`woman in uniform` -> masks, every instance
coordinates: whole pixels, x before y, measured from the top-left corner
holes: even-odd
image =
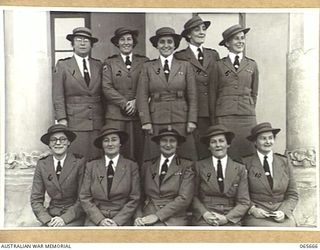
[[[159,149],[156,144],[151,141],[149,136],[158,134],[160,130],[171,126],[183,136],[186,136],[187,141],[180,149],[181,155],[191,157],[196,155],[196,151],[193,136],[191,134],[196,127],[197,121],[197,93],[194,73],[191,64],[186,61],[182,61],[178,60],[173,57],[173,52],[180,45],[181,36],[175,33],[174,29],[168,27],[164,27],[157,30],[155,35],[150,38],[152,45],[159,50],[160,55],[158,59],[149,61],[144,64],[139,80],[137,95],[137,105],[143,129],[149,137],[146,140],[144,159],[149,159],[159,155]]]
[[[248,184],[246,170],[244,165],[233,160],[227,155],[227,150],[230,146],[231,142],[234,137],[234,133],[230,132],[227,128],[222,125],[215,125],[208,128],[205,134],[201,139],[204,144],[208,147],[211,152],[212,156],[196,162],[195,168],[196,172],[196,181],[195,193],[192,204],[193,214],[193,225],[200,226],[237,226],[241,225],[241,220],[249,208],[250,204],[248,189]]]
[[[140,185],[138,165],[134,162],[125,158],[119,154],[120,148],[127,140],[128,136],[127,133],[116,128],[105,125],[102,129],[100,134],[93,143],[96,147],[104,150],[105,155],[101,158],[87,163],[86,169],[80,194],[80,200],[83,208],[87,215],[85,223],[85,226],[115,226],[132,225],[132,219],[139,204],[140,194]]]
[[[283,227],[293,227],[297,225],[293,216],[293,211],[297,204],[298,200],[298,194],[292,168],[288,163],[286,156],[274,153],[272,149],[274,144],[276,135],[280,132],[280,129],[272,127],[270,123],[266,122],[256,125],[251,131],[251,135],[246,138],[256,146],[256,152],[250,156],[243,158],[243,162],[245,163],[248,173],[249,190],[251,201],[251,206],[244,220],[244,226]]]
[[[111,42],[118,48],[120,53],[112,56],[105,60],[103,71],[103,78],[102,80],[103,92],[106,98],[105,123],[120,128],[129,134],[128,142],[122,147],[121,152],[123,155],[135,160],[140,164],[142,164],[143,149],[142,145],[144,144],[144,136],[142,131],[136,106],[136,91],[139,77],[143,63],[147,61],[147,57],[138,54],[134,54],[133,50],[137,44],[138,31],[123,27],[121,27],[115,30],[114,35],[111,39]]]
[[[223,125],[235,133],[235,137],[231,146],[228,152],[231,158],[240,160],[244,156],[254,152],[254,147],[246,140],[246,135],[250,133],[251,128],[256,125],[256,115],[255,110],[258,92],[258,68],[256,62],[248,57],[244,56],[245,42],[245,36],[251,28],[244,28],[239,25],[233,25],[222,33],[223,39],[218,45],[225,46],[229,51],[228,56],[221,59],[218,63],[215,71],[213,75],[215,78],[216,98],[211,98],[211,107],[215,107],[215,112],[216,122]]]
[[[212,22],[208,21],[203,21],[200,16],[194,16],[185,23],[183,32],[181,34],[188,43],[188,47],[175,53],[175,57],[178,59],[189,61],[191,64],[195,74],[198,96],[198,119],[197,128],[194,133],[198,156],[198,159],[202,159],[209,156],[210,152],[200,140],[201,131],[206,131],[210,125],[215,124],[214,116],[209,104],[209,100],[215,98],[213,77],[212,76],[212,72],[219,59],[219,55],[217,51],[213,49],[206,48],[203,46],[205,42],[207,30]]]
[[[161,153],[160,157],[145,162],[142,167],[141,176],[142,189],[144,199],[143,199],[136,215],[135,226],[181,226],[188,225],[187,210],[192,200],[194,189],[194,173],[192,169],[193,162],[179,157],[176,152],[178,146],[185,141],[185,137],[181,136],[177,131],[169,127],[169,129],[160,130],[159,134],[151,138],[157,144],[160,149]]]

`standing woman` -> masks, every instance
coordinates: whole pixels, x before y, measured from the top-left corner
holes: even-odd
[[[229,51],[228,56],[221,59],[218,63],[216,72],[214,72],[216,92],[217,97],[211,100],[211,106],[215,108],[215,115],[218,124],[222,124],[235,133],[235,137],[229,151],[230,158],[238,159],[254,152],[254,148],[248,141],[245,136],[250,133],[251,128],[256,125],[256,115],[255,110],[258,92],[258,68],[256,62],[249,58],[245,57],[243,53],[245,48],[245,36],[251,28],[244,28],[239,25],[233,25],[222,33],[223,39],[218,45],[225,46]]]
[[[127,133],[118,129],[105,125],[101,130],[101,132],[94,142],[96,147],[104,150],[104,157],[87,163],[86,169],[80,194],[80,200],[83,208],[87,215],[85,223],[85,226],[115,226],[132,225],[132,220],[138,206],[140,197],[140,184],[138,167],[136,163],[120,155],[120,147],[127,141],[128,137]]]
[[[185,136],[187,141],[180,149],[181,155],[191,157],[195,155],[196,151],[192,131],[196,128],[197,118],[197,93],[194,74],[191,64],[186,61],[182,61],[178,60],[173,57],[173,52],[180,45],[181,36],[175,33],[174,29],[168,27],[164,27],[157,30],[155,35],[150,38],[152,45],[159,50],[160,56],[159,58],[145,63],[140,76],[137,94],[137,105],[142,125],[142,129],[146,132],[147,136],[145,144],[145,151],[144,159],[149,159],[159,155],[159,149],[155,143],[151,141],[150,136],[154,134],[157,135],[161,129],[167,128],[171,125],[180,135]]]
[[[194,173],[192,169],[193,162],[179,157],[176,151],[178,146],[185,141],[185,137],[181,136],[175,129],[162,129],[157,136],[152,137],[152,141],[156,142],[161,151],[161,155],[153,160],[147,161],[143,164],[141,174],[143,195],[144,199],[136,215],[135,225],[140,226],[181,226],[188,225],[187,210],[192,200],[194,189]]]
[[[247,173],[244,165],[234,161],[227,155],[227,150],[230,146],[235,135],[222,125],[215,125],[208,128],[205,134],[201,139],[204,144],[208,147],[212,155],[208,158],[198,161],[195,166],[196,174],[196,182],[195,193],[192,204],[194,220],[193,218],[193,225],[202,226],[237,226],[241,225],[241,220],[249,208],[250,204],[248,189]]]
[[[147,61],[147,57],[133,53],[133,49],[137,44],[138,31],[129,29],[129,28],[120,27],[115,31],[111,41],[115,46],[119,48],[120,53],[110,57],[105,61],[103,69],[103,81],[102,79],[103,92],[106,98],[105,123],[121,128],[129,134],[128,142],[123,146],[121,151],[124,155],[133,159],[142,165],[143,148],[144,138],[136,106],[136,91],[139,77],[143,63]]]
[[[91,30],[85,27],[79,27],[74,29],[72,34],[68,34],[66,38],[70,41],[73,48],[74,53],[72,57],[59,60],[54,71],[53,76],[52,90],[55,118],[59,124],[65,125],[77,135],[76,139],[70,146],[70,151],[82,154],[88,159],[97,157],[101,154],[100,150],[96,149],[92,146],[94,140],[97,136],[103,124],[103,108],[101,98],[102,93],[101,82],[102,67],[100,61],[90,57],[89,56],[94,43],[99,40],[92,36]]]
[[[180,34],[185,38],[188,43],[188,47],[185,49],[175,53],[175,57],[178,59],[189,61],[191,64],[195,74],[198,96],[198,119],[197,128],[194,133],[197,150],[198,159],[202,159],[210,155],[210,151],[200,141],[200,131],[206,131],[211,124],[214,124],[214,113],[209,104],[209,100],[215,98],[213,77],[212,76],[212,72],[219,59],[219,55],[217,51],[213,49],[205,48],[203,45],[206,38],[206,33],[211,23],[210,21],[204,21],[198,16],[194,16],[185,23],[183,32]]]
[[[269,122],[257,124],[251,131],[251,135],[247,137],[256,147],[256,151],[253,155],[242,158],[246,166],[248,173],[249,190],[251,201],[251,207],[244,221],[244,226],[283,227],[293,227],[297,225],[293,216],[293,211],[297,204],[298,200],[298,194],[292,168],[289,165],[286,157],[282,155],[273,152],[272,148],[274,144],[276,135],[280,132],[281,129],[273,128]]]

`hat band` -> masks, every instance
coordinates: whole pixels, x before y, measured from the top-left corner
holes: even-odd
[[[91,37],[92,36],[91,33],[83,31],[79,32],[77,32],[72,35],[77,36],[87,36]]]

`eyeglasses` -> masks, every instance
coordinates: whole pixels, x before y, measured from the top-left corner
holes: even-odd
[[[68,138],[66,137],[62,137],[58,138],[54,137],[52,138],[50,138],[50,143],[56,144],[58,140],[59,140],[61,144],[63,144],[67,142]]]
[[[91,40],[87,38],[77,37],[73,39],[75,40],[73,41],[80,42],[89,43],[90,41]]]

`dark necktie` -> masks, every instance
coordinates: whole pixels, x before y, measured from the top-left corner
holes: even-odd
[[[126,67],[129,71],[131,68],[131,64],[130,57],[128,56],[126,56],[125,65],[126,63]]]
[[[83,59],[83,68],[84,78],[87,85],[88,87],[90,82],[90,77],[86,63],[86,61],[87,60]]]
[[[238,54],[235,58],[235,60],[233,64],[235,69],[238,70],[238,69],[240,65],[239,58]]]
[[[267,160],[268,157],[266,156],[264,156],[264,161],[263,166],[265,173],[265,174],[267,177],[269,184],[271,188],[272,190],[273,188],[273,179],[271,175],[269,164]]]
[[[170,72],[169,65],[168,66],[168,61],[166,58],[164,66],[164,72],[167,82],[169,77]]]
[[[198,53],[198,60],[202,66],[203,64],[204,56],[200,48],[197,49]]]
[[[107,168],[107,181],[108,187],[107,185],[108,190],[108,194],[109,196],[110,192],[113,180],[114,174],[114,170],[112,164],[113,166],[113,162],[114,161],[110,160],[108,165]]]
[[[161,170],[159,178],[160,184],[161,184],[168,170],[168,161],[169,161],[166,157],[166,159],[162,165],[161,168]]]
[[[223,193],[224,191],[224,184],[223,177],[222,166],[221,161],[219,158],[217,165],[217,178],[219,186],[220,192]]]
[[[59,160],[58,162],[56,170],[56,174],[59,181],[59,179],[62,169],[61,163]]]

